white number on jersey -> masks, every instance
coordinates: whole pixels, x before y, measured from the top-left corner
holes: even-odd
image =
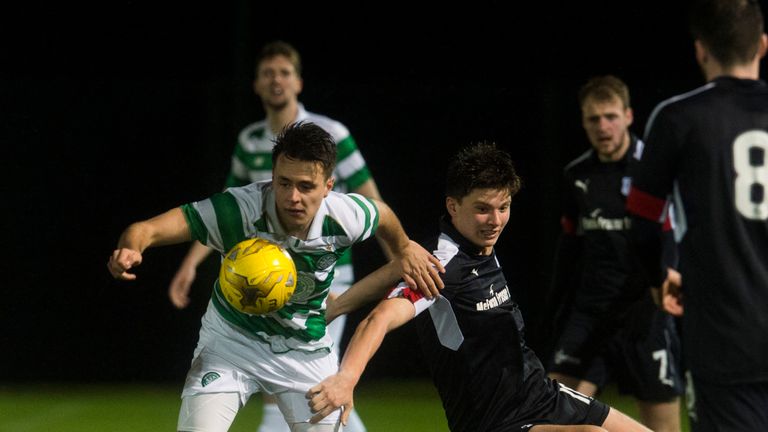
[[[768,133],[761,130],[750,130],[739,135],[734,142],[733,149],[734,168],[736,173],[735,182],[735,198],[737,210],[746,218],[756,220],[768,220],[768,200],[766,196],[768,192],[768,139]],[[761,157],[749,157],[757,150],[761,150]]]

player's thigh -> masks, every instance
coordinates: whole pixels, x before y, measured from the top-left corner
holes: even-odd
[[[241,406],[241,399],[239,393],[206,393],[183,396],[177,426],[177,430],[181,432],[227,432]]]
[[[641,424],[615,408],[610,408],[608,415],[602,425],[606,429],[609,431],[636,432],[650,432],[651,430]]]
[[[554,372],[580,379],[586,379],[599,384],[605,377],[597,377],[593,369],[596,362],[596,358],[600,356],[609,339],[609,334],[601,324],[600,320],[588,314],[577,311],[572,311],[567,324],[558,339],[553,351],[548,370]]]
[[[289,391],[281,393],[275,395],[277,400],[278,405],[286,421],[292,428],[303,423],[309,424],[309,421],[314,415],[310,408],[304,392]],[[328,425],[332,426],[339,423],[340,414],[340,410],[336,410],[320,421],[318,425]]]

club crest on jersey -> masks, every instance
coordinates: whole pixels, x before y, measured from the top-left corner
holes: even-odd
[[[315,289],[315,280],[311,273],[309,273],[298,271],[298,279],[295,291],[291,299],[291,303],[299,302],[303,302],[307,300],[313,293]]]
[[[622,177],[622,183],[621,192],[623,196],[628,196],[631,186],[631,177],[625,176],[626,177]]]
[[[317,260],[316,265],[318,269],[322,270],[326,270],[330,268],[334,265],[338,258],[335,254],[331,253],[322,256]]]

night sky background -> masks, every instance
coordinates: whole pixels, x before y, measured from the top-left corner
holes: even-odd
[[[267,6],[245,0],[197,5],[118,0],[96,5],[27,3],[23,8],[6,6],[0,17],[0,169],[3,204],[0,319],[0,378],[5,382],[60,381],[142,381],[183,383],[219,262],[213,255],[200,267],[190,308],[176,311],[167,299],[167,286],[188,246],[182,245],[149,250],[133,284],[113,280],[104,267],[121,231],[129,224],[221,190],[238,130],[265,115],[251,88],[254,59],[263,43],[279,38],[294,44],[303,55],[305,90],[299,97],[308,109],[344,122],[355,138],[384,196],[414,240],[434,235],[443,207],[442,180],[448,156],[471,141],[494,141],[513,155],[525,186],[513,203],[512,218],[496,250],[528,324],[528,343],[545,357],[551,340],[550,278],[559,227],[560,175],[565,164],[589,148],[580,124],[577,90],[590,76],[609,73],[622,77],[630,87],[636,122],[632,129],[640,134],[653,107],[660,101],[703,84],[685,23],[685,2],[547,2],[523,6],[518,2],[477,2],[455,6],[400,3],[380,2],[350,6],[279,4]],[[425,373],[410,326],[393,332],[366,371],[366,378],[420,376]],[[362,245],[355,257],[360,277],[384,262],[375,241]],[[368,310],[351,315],[353,324]]]

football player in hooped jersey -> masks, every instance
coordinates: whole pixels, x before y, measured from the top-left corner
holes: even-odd
[[[702,87],[658,104],[649,121],[645,138],[646,146],[632,172],[633,184],[626,204],[633,215],[633,238],[645,258],[654,286],[663,288],[663,307],[672,314],[682,314],[682,345],[688,371],[689,415],[693,431],[768,431],[768,86],[760,78],[760,62],[768,47],[760,3],[755,0],[701,0],[691,2],[691,28],[694,38],[695,55],[708,83]],[[682,285],[662,285],[663,273],[656,265],[659,254],[658,222],[670,193],[674,200]]]
[[[272,179],[272,165],[271,152],[275,136],[284,126],[297,121],[313,122],[328,132],[333,138],[338,148],[335,175],[334,190],[340,192],[356,192],[368,198],[381,200],[377,186],[351,134],[343,124],[335,120],[306,110],[298,99],[303,87],[301,58],[298,51],[290,44],[280,41],[273,41],[264,46],[257,61],[253,89],[261,101],[267,118],[246,126],[240,133],[232,157],[231,169],[226,182],[226,187],[243,186],[253,182]],[[196,269],[210,253],[211,249],[194,241],[191,248],[179,267],[169,286],[169,296],[175,307],[182,308],[188,306],[191,286],[196,277]],[[351,254],[350,250],[337,261],[335,280],[331,287],[331,295],[338,295],[347,289],[354,281]],[[261,426],[257,432],[278,432],[287,429],[273,400],[269,397],[265,397]],[[326,329],[334,341],[334,350],[340,345],[345,325],[345,317],[340,317]],[[347,430],[351,432],[364,432],[366,428],[354,412],[352,420]],[[385,249],[387,244],[380,242]]]
[[[508,285],[493,249],[509,220],[511,200],[521,185],[508,154],[489,144],[477,144],[464,149],[449,164],[446,185],[446,216],[440,223],[441,234],[427,245],[446,267],[443,276],[445,287],[437,298],[427,299],[405,281],[392,290],[359,325],[348,346],[338,373],[325,379],[306,393],[316,414],[312,421],[318,421],[344,406],[342,420],[353,404],[353,391],[368,361],[378,348],[387,332],[414,319],[424,355],[441,398],[450,429],[454,431],[478,432],[491,431],[621,431],[625,432],[648,431],[645,427],[613,408],[548,379],[542,364],[524,342],[524,326],[521,313],[512,297],[515,288]],[[382,297],[397,268],[386,265],[357,283],[332,303],[327,312],[328,319],[350,311],[364,303]]]
[[[444,270],[439,261],[420,246],[409,240],[396,217],[385,204],[354,194],[331,192],[337,147],[331,136],[320,127],[311,123],[297,123],[289,126],[277,137],[273,152],[273,180],[227,190],[202,201],[184,205],[145,221],[132,224],[123,232],[107,266],[115,278],[129,280],[137,277],[130,270],[141,263],[143,251],[149,247],[197,240],[223,253],[245,238],[260,237],[279,243],[291,253],[298,271],[297,286],[291,301],[278,311],[263,315],[249,315],[229,306],[216,282],[208,309],[202,320],[199,342],[184,387],[178,425],[178,431],[226,431],[239,410],[253,393],[264,392],[276,396],[281,411],[292,431],[332,431],[337,429],[338,411],[319,425],[309,424],[311,414],[303,395],[313,385],[338,369],[338,357],[331,349],[332,343],[325,330],[325,301],[333,281],[335,261],[351,246],[376,234],[388,244],[396,257],[392,262],[409,282],[416,283],[432,296],[443,286],[438,272]]]

